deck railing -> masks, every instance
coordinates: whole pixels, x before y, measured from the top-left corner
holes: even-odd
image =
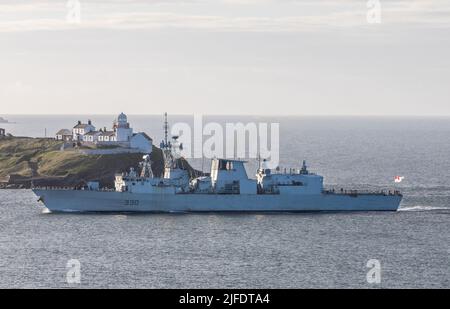
[[[400,196],[402,195],[400,191],[396,190],[381,190],[377,191],[367,190],[347,190],[343,189],[337,190],[332,189],[330,190],[324,190],[323,193],[326,194],[347,195],[355,196],[360,195],[375,195],[396,196]]]
[[[114,192],[117,190],[113,189],[105,188],[95,189],[91,189],[83,187],[69,187],[49,186],[36,186],[32,188],[38,190],[50,190],[69,191],[90,191],[109,192]]]

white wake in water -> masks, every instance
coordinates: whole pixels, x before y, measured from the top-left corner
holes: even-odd
[[[450,208],[448,207],[437,207],[433,206],[417,205],[419,206],[415,206],[401,207],[397,210],[400,211],[428,211],[445,210],[449,210],[450,212]]]

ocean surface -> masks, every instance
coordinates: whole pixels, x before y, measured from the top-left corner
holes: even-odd
[[[326,186],[375,190],[382,189],[399,189],[405,195],[399,212],[390,213],[221,214],[132,215],[128,214],[47,214],[30,190],[0,190],[0,288],[19,287],[80,287],[221,288],[303,288],[307,287],[378,288],[418,288],[425,287],[450,288],[450,118],[312,117],[258,117],[210,116],[204,118],[204,122],[280,123],[280,167],[300,167],[301,160],[306,159],[311,170],[324,176]],[[86,116],[25,116],[1,115],[14,123],[1,125],[14,135],[33,136],[53,136],[60,128],[71,128],[78,119],[86,121]],[[157,142],[163,137],[161,116],[130,116],[129,121],[136,131],[145,131]],[[81,284],[67,284],[67,261],[76,258],[81,264]],[[367,283],[367,262],[375,258],[381,263],[381,283]],[[97,127],[111,126],[114,116],[92,116],[92,120]],[[190,116],[172,116],[170,122],[193,122]],[[195,167],[207,169],[207,165],[198,159],[192,161]],[[248,168],[249,175],[253,175],[257,162],[251,161]],[[401,184],[394,183],[394,176],[405,176]]]

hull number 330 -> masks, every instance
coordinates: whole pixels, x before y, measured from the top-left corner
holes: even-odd
[[[127,206],[139,206],[139,200],[125,200],[124,205]]]

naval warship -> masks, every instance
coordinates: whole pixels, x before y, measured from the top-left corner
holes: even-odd
[[[365,192],[354,190],[325,190],[322,176],[309,171],[305,161],[300,169],[283,172],[269,169],[265,161],[260,160],[255,179],[248,177],[243,160],[215,158],[211,160],[210,173],[192,177],[180,159],[182,146],[175,135],[170,142],[167,137],[167,121],[165,138],[160,145],[164,155],[164,171],[162,176],[155,176],[152,171],[152,163],[149,155],[144,155],[139,171],[132,168],[127,173],[115,174],[115,189],[101,189],[98,184],[91,183],[84,187],[72,188],[32,188],[33,192],[39,197],[38,201],[44,204],[46,208],[52,212],[155,212],[159,213],[172,212],[288,212],[341,211],[397,211],[403,195],[398,191]]]

